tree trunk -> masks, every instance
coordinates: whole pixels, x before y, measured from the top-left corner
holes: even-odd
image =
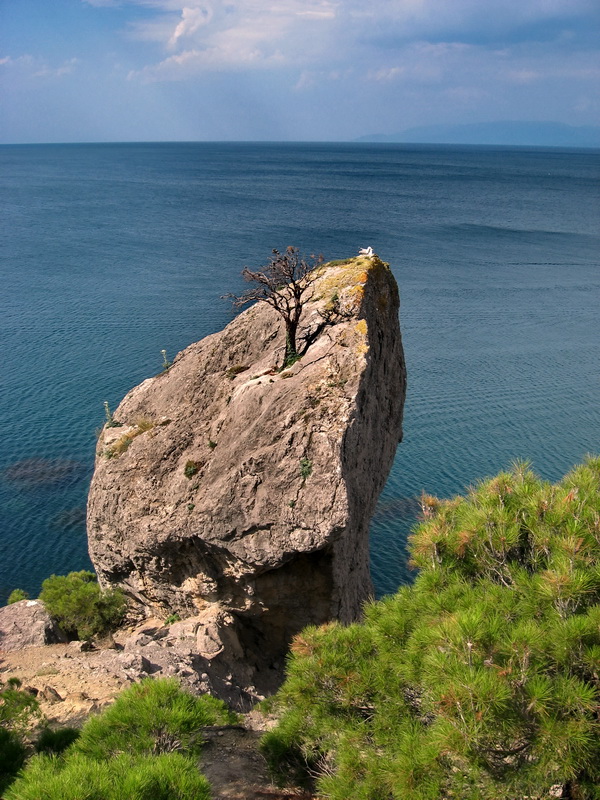
[[[290,319],[285,319],[286,337],[286,343],[283,367],[288,366],[295,361],[297,357],[296,342],[296,338],[298,322]]]

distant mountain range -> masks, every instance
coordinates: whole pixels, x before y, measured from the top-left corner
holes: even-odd
[[[360,137],[354,141],[365,142],[446,144],[501,145],[531,146],[600,147],[600,127],[592,126],[582,126],[576,127],[561,123],[545,122],[522,122],[501,121],[495,122],[448,125],[437,125],[413,127],[395,134],[373,134]]]

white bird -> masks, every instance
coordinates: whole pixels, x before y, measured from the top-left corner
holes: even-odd
[[[368,256],[366,257],[372,258],[374,254],[374,252],[371,246],[367,247],[369,248],[363,248],[359,249],[359,255]]]

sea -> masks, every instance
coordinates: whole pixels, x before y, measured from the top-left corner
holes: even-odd
[[[16,586],[36,596],[45,577],[91,567],[86,548],[85,502],[94,462],[96,432],[105,420],[104,402],[112,411],[130,388],[162,369],[164,349],[168,359],[192,342],[220,329],[232,319],[231,305],[220,296],[244,289],[240,270],[265,264],[272,249],[292,245],[332,260],[345,258],[370,245],[391,266],[401,290],[400,318],[408,370],[405,434],[371,525],[372,572],[378,597],[413,579],[407,564],[406,538],[417,516],[422,491],[447,498],[520,460],[527,460],[541,477],[555,482],[588,453],[600,453],[599,369],[600,343],[600,150],[371,144],[145,143],[0,146],[1,253],[0,383],[0,604]]]

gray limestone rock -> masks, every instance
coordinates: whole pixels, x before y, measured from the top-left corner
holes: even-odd
[[[43,604],[37,600],[24,600],[0,608],[0,651],[14,651],[26,648],[67,641],[66,637],[47,612]]]
[[[361,257],[321,267],[300,323],[300,345],[307,343],[305,355],[289,369],[279,370],[285,342],[281,320],[269,305],[260,302],[238,316],[224,330],[199,341],[180,353],[168,370],[140,384],[127,395],[113,415],[122,427],[105,427],[100,436],[88,505],[89,551],[102,586],[121,586],[141,616],[165,618],[176,611],[184,620],[186,641],[192,636],[204,670],[216,662],[238,664],[238,673],[231,680],[252,680],[252,674],[279,672],[290,638],[307,624],[320,624],[335,618],[347,623],[357,619],[372,590],[369,572],[368,529],[375,503],[386,481],[401,434],[406,377],[398,319],[398,289],[390,269],[376,257]]]

